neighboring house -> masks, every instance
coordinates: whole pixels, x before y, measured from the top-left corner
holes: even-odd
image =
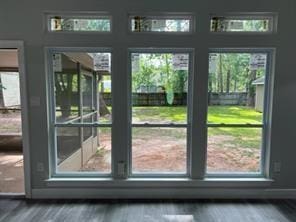
[[[255,105],[255,109],[260,112],[263,112],[264,102],[264,91],[265,77],[263,76],[253,81],[252,84],[256,86],[256,90]]]
[[[2,88],[1,86],[0,90],[0,106],[5,107],[20,106],[20,96],[19,77],[19,73],[17,72],[0,72],[0,80]]]

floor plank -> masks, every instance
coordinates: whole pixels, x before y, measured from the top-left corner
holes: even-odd
[[[44,221],[53,222],[58,221],[80,222],[84,221],[97,222],[138,222],[142,221],[147,222],[191,222],[195,221],[210,222],[292,222],[296,221],[296,200],[180,200],[176,201],[170,200],[165,201],[139,200],[48,200],[27,200],[19,198],[0,198],[0,222],[19,222]]]

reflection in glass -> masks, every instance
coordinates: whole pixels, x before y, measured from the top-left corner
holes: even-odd
[[[107,32],[111,30],[111,23],[109,18],[76,18],[66,17],[56,16],[51,18],[50,19],[50,31],[60,32],[63,31],[90,31],[103,32]]]
[[[131,20],[131,30],[134,32],[190,32],[190,25],[191,20],[190,19],[180,18],[166,18],[164,17],[162,18],[142,16],[134,16]]]
[[[266,32],[270,31],[270,19],[243,19],[237,18],[217,17],[213,17],[211,20],[211,31],[214,32]]]

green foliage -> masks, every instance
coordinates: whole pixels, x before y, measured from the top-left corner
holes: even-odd
[[[227,92],[227,85],[229,85],[229,92],[246,92],[249,90],[251,78],[250,80],[250,72],[249,68],[251,53],[218,53],[218,61],[217,68],[215,73],[209,73],[209,92]],[[256,71],[256,79],[264,75],[265,70],[262,68]],[[222,77],[220,76],[222,73]]]
[[[110,21],[107,19],[102,19],[98,20],[89,20],[86,28],[88,30],[96,30],[105,31],[109,31],[110,27]]]
[[[147,90],[151,87],[157,88],[162,88],[166,91],[177,93],[181,93],[185,91],[185,84],[187,80],[188,71],[182,70],[174,70],[173,66],[172,61],[173,54],[140,54],[139,65],[140,66],[138,71],[132,73],[132,87],[134,92],[137,92],[141,87],[145,87]]]

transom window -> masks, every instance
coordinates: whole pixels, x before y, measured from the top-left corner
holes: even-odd
[[[110,32],[111,30],[111,20],[109,16],[102,16],[94,14],[95,15],[50,15],[49,18],[49,27],[49,31],[54,32]]]
[[[166,32],[170,33],[178,32],[180,33],[185,32],[191,32],[192,30],[192,17],[190,16],[150,16],[132,15],[134,16],[130,16],[130,30],[133,32]]]
[[[275,16],[273,15],[244,15],[237,14],[233,15],[217,16],[212,16],[211,19],[211,29],[210,27],[211,32],[246,32],[263,33],[270,32],[274,31],[275,28],[274,23]]]

